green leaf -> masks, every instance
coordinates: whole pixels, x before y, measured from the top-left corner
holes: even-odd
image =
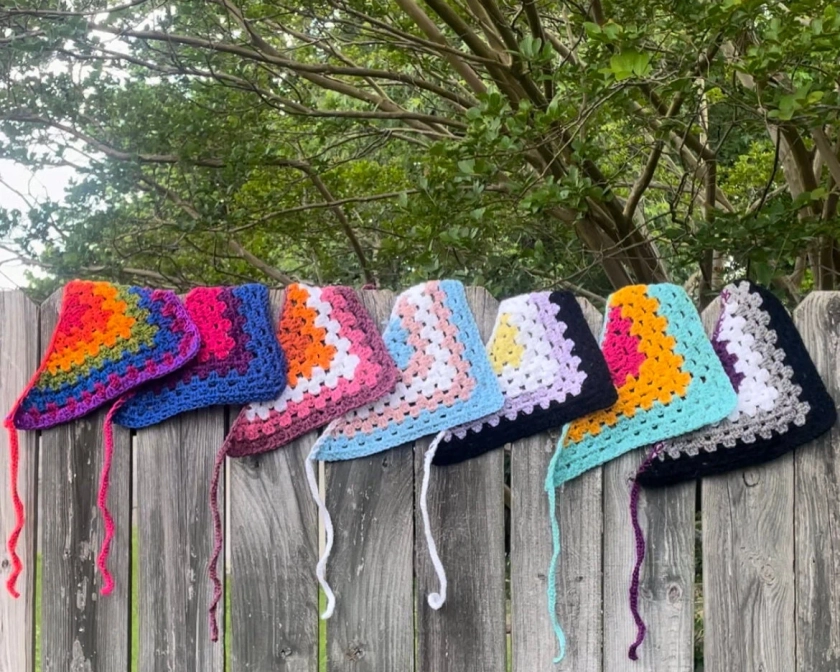
[[[475,159],[466,159],[458,161],[457,165],[460,172],[467,175],[473,175],[475,166]]]

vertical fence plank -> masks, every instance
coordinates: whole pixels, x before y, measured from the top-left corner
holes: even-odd
[[[281,669],[288,672],[318,672],[318,590],[315,573],[318,551],[318,530],[317,509],[306,487],[305,461],[318,433],[313,432],[282,448],[263,455],[229,460],[231,512],[230,530],[232,561],[231,610],[233,669],[254,672],[267,672]],[[276,324],[282,303],[282,292],[272,292],[272,305]]]
[[[840,669],[840,554],[840,524],[837,513],[840,509],[840,431],[836,424],[831,432],[795,452],[794,460],[795,482],[795,529],[796,605],[797,609],[796,634],[797,670],[804,672]],[[840,397],[840,292],[814,292],[807,297],[794,313],[794,319],[822,378],[836,402]]]
[[[701,486],[704,611],[704,663],[706,672],[730,672],[734,670],[763,670],[767,672],[786,672],[795,668],[794,545],[793,513],[794,509],[793,458],[789,455],[767,465],[704,479]],[[715,323],[721,308],[716,301],[704,313],[704,324]]]
[[[512,672],[528,672],[553,669],[580,672],[602,672],[602,535],[603,517],[602,494],[602,468],[596,468],[569,483],[558,492],[557,510],[564,546],[557,577],[558,616],[567,636],[567,653],[560,665],[554,666],[552,661],[556,653],[556,641],[548,618],[546,593],[548,568],[552,551],[548,504],[544,488],[548,467],[559,437],[559,427],[557,432],[545,433],[511,444],[512,525],[510,569],[511,577]],[[588,301],[580,300],[581,307],[592,331],[597,336],[601,331],[602,315]]]
[[[403,446],[370,457],[326,464],[326,503],[331,513],[335,530],[335,543],[328,571],[328,577],[338,599],[335,613],[327,625],[327,669],[331,672],[344,671],[351,672],[409,671],[414,669],[413,566],[413,462],[411,446]],[[360,296],[376,322],[380,324],[387,321],[394,298],[391,292],[364,290]]]
[[[140,643],[139,669],[145,672],[209,672],[224,669],[224,629],[226,604],[222,602],[219,609],[220,639],[215,645],[210,641],[207,611],[211,595],[207,579],[208,560],[212,550],[213,523],[209,505],[210,482],[215,455],[224,439],[225,408],[216,407],[187,413],[152,427],[138,431],[136,436],[138,488]],[[219,501],[224,502],[223,476],[220,482]],[[224,552],[219,562],[220,569],[224,567]],[[220,576],[224,584],[225,571],[221,571]]]
[[[442,610],[434,611],[427,605],[426,596],[438,586],[422,533],[416,534],[417,602],[419,668],[425,672],[459,672],[463,670],[480,670],[484,672],[506,672],[504,516],[504,452],[497,450],[459,464],[440,468],[434,466],[428,496],[429,514],[441,559],[447,569],[449,587],[447,601]],[[484,341],[490,337],[499,304],[483,288],[468,288],[467,297]],[[417,442],[415,452],[416,494],[419,498],[423,467],[423,455],[429,443],[429,438]],[[423,530],[419,499],[415,504],[416,513],[415,526],[418,531]]]
[[[11,568],[4,550],[0,589],[0,670],[11,672],[30,672],[34,671],[35,629],[35,590],[37,521],[37,484],[38,462],[36,433],[23,431],[19,434],[20,454],[18,486],[26,511],[26,525],[18,543],[18,554],[24,562],[24,572],[18,579],[17,588],[21,598],[12,599],[4,587]],[[0,404],[4,416],[12,407],[18,395],[24,388],[38,364],[39,323],[37,307],[20,291],[1,291],[0,296]],[[4,488],[0,494],[0,529],[5,537],[15,524],[15,514],[8,489]],[[9,465],[9,450],[7,433],[3,430],[0,442],[0,475],[8,483]]]
[[[647,628],[647,636],[639,651],[639,660],[631,665],[640,672],[689,672],[694,669],[694,579],[696,484],[692,482],[665,489],[643,490],[640,497],[639,515],[647,546],[645,559],[640,576],[640,612]],[[647,447],[627,454],[604,467],[605,534],[604,543],[604,640],[612,644],[605,649],[604,672],[623,672],[629,668],[628,647],[636,639],[636,626],[629,608],[629,587],[636,551],[630,512],[630,492],[636,472],[651,448]]]
[[[112,543],[109,566],[116,582],[115,590],[107,597],[100,596],[101,578],[94,563],[105,531],[96,503],[103,452],[102,427],[105,409],[82,419],[42,432],[41,464],[42,468],[41,504],[46,515],[41,515],[43,551],[41,650],[43,672],[62,672],[66,670],[129,670],[130,596],[129,560],[130,556],[131,474],[130,433],[115,426],[109,507],[116,526],[116,535]],[[45,351],[57,322],[62,292],[57,292],[41,307],[41,347]]]

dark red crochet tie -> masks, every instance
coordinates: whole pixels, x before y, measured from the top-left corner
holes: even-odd
[[[218,576],[217,567],[218,559],[222,549],[223,541],[223,534],[221,518],[218,503],[218,486],[222,468],[228,451],[228,442],[226,441],[219,451],[216,458],[213,471],[209,497],[213,520],[214,534],[214,543],[208,569],[209,577],[213,585],[213,596],[209,608],[209,624],[211,641],[217,642],[219,634],[217,620],[217,607],[223,594],[221,581]]]

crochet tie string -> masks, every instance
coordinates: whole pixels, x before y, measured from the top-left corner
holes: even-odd
[[[209,497],[214,529],[214,543],[212,552],[209,562],[208,572],[213,588],[213,593],[209,609],[209,625],[211,642],[218,641],[219,633],[217,619],[217,608],[223,594],[222,584],[218,576],[217,567],[223,544],[223,531],[221,517],[218,502],[218,487],[221,473],[228,451],[228,442],[226,441],[218,452],[215,461],[213,470]]]
[[[110,545],[115,533],[115,527],[113,519],[107,505],[107,499],[110,482],[110,475],[113,453],[113,418],[115,414],[124,403],[124,398],[120,398],[109,410],[105,418],[103,427],[104,439],[104,453],[97,504],[102,514],[105,530],[104,537],[97,560],[97,566],[102,576],[103,584],[101,591],[101,595],[107,595],[111,593],[114,587],[114,580],[107,566]]]
[[[638,480],[638,475],[644,472],[649,467],[662,451],[664,447],[664,443],[658,443],[653,448],[638,470],[631,489],[630,502],[631,519],[635,537],[636,559],[631,578],[629,593],[630,609],[637,628],[636,638],[629,648],[628,657],[634,661],[638,660],[638,649],[644,641],[647,629],[639,610],[639,598],[640,574],[646,552],[646,543],[639,519],[639,502],[641,486]]]
[[[16,551],[18,540],[24,525],[24,506],[18,490],[19,454],[19,441],[17,432],[11,419],[7,419],[4,423],[8,434],[9,444],[10,476],[11,493],[16,519],[15,526],[8,537],[7,546],[9,552],[12,570],[6,584],[7,590],[12,597],[17,599],[20,595],[16,588],[16,582],[23,569],[23,564]]]
[[[424,527],[424,533],[430,558],[439,582],[439,590],[429,594],[427,600],[430,607],[435,610],[439,610],[446,601],[447,589],[447,579],[444,567],[438,553],[435,541],[431,529],[431,524],[428,509],[428,493],[430,482],[431,465],[438,447],[444,435],[440,433],[431,443],[424,457],[424,472],[421,490],[420,504]]]

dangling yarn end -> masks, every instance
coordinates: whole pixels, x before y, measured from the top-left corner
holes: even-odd
[[[638,470],[631,489],[630,502],[631,519],[634,531],[636,551],[636,560],[632,574],[629,592],[630,608],[637,630],[636,638],[629,648],[628,657],[634,661],[638,660],[638,649],[644,641],[646,634],[646,627],[639,610],[639,597],[640,575],[646,552],[646,543],[639,519],[639,502],[641,487],[638,481],[638,475],[645,471],[662,450],[664,444],[658,443],[653,448]]]
[[[107,561],[111,542],[115,533],[115,527],[113,519],[107,507],[107,499],[110,481],[110,474],[113,452],[113,417],[124,402],[120,398],[111,408],[106,415],[103,426],[104,440],[104,448],[103,463],[97,500],[97,504],[102,514],[105,528],[105,534],[97,560],[97,566],[103,578],[103,585],[100,592],[103,596],[111,593],[114,587],[114,582],[111,574],[107,568]]]
[[[553,479],[557,462],[560,454],[557,450],[550,463],[545,487],[548,495],[549,511],[553,547],[553,551],[548,572],[547,587],[547,595],[550,618],[558,646],[558,654],[554,659],[554,663],[560,663],[565,656],[566,648],[566,638],[556,613],[556,573],[561,551],[561,540],[559,523],[556,512],[556,492]]]
[[[221,518],[218,503],[218,486],[222,468],[227,454],[227,443],[225,443],[217,454],[213,471],[209,496],[214,528],[214,541],[213,550],[209,561],[208,574],[213,586],[213,596],[208,610],[209,614],[209,621],[210,637],[212,642],[218,642],[219,633],[217,619],[217,608],[223,594],[222,585],[217,572],[218,559],[222,549],[222,540],[223,534]]]
[[[331,518],[325,504],[321,499],[317,480],[314,469],[315,457],[321,443],[320,439],[314,445],[305,463],[307,479],[311,494],[317,506],[325,528],[325,545],[324,552],[316,566],[316,575],[319,583],[324,592],[327,599],[327,605],[321,616],[321,620],[328,620],[333,615],[336,602],[335,596],[326,578],[326,568],[333,545],[333,528]]]
[[[444,567],[438,553],[436,545],[431,529],[431,524],[428,509],[428,491],[430,483],[431,466],[440,442],[444,436],[441,432],[431,443],[424,456],[424,471],[421,492],[420,506],[424,525],[424,532],[428,550],[433,566],[439,582],[439,591],[428,595],[427,602],[432,609],[438,610],[445,604],[447,591],[447,579]]]
[[[23,564],[16,552],[17,543],[24,525],[25,518],[24,513],[24,506],[18,491],[19,453],[19,445],[17,431],[11,419],[7,418],[4,424],[8,432],[10,454],[9,458],[10,463],[11,494],[16,516],[15,526],[9,536],[7,544],[12,566],[12,571],[6,583],[8,593],[15,598],[19,599],[20,595],[16,588],[16,582],[23,569]]]

